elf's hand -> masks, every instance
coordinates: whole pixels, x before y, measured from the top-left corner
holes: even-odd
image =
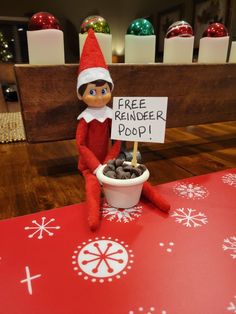
[[[94,173],[96,175],[98,170],[102,167],[102,164],[98,164],[100,165],[93,171],[93,175]]]

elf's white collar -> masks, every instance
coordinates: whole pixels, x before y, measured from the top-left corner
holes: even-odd
[[[101,108],[89,108],[89,107],[82,112],[77,118],[77,120],[81,120],[79,119],[84,118],[87,123],[88,123],[95,119],[99,121],[99,122],[103,122],[108,118],[112,119],[112,109],[106,106],[105,106]]]

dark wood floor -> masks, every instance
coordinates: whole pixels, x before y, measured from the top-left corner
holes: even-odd
[[[0,219],[13,217],[42,210],[55,208],[80,202],[84,200],[84,190],[83,179],[77,170],[77,153],[74,140],[37,144],[18,143],[10,144],[0,144],[0,151],[1,170],[0,179]],[[236,167],[236,122],[223,123],[195,126],[185,128],[167,129],[166,144],[154,144],[140,143],[139,148],[142,154],[143,161],[151,172],[150,180],[152,184],[158,184],[230,168]]]

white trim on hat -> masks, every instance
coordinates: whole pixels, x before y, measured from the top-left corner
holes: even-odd
[[[112,79],[108,70],[104,68],[100,67],[96,67],[92,68],[89,68],[84,70],[78,75],[77,84],[77,92],[79,88],[81,85],[86,84],[96,80],[103,80],[108,82],[112,84],[112,90],[114,86]]]

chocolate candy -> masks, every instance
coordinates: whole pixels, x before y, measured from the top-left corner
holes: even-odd
[[[124,168],[124,172],[125,171],[131,172],[133,168],[131,165],[124,165],[123,170]]]
[[[141,164],[136,167],[133,166],[128,164],[122,159],[115,159],[113,160],[109,160],[103,170],[103,174],[108,177],[116,179],[126,179],[135,178],[141,176],[146,169],[146,165]]]
[[[116,168],[116,173],[123,172],[124,172],[123,168],[124,167],[120,166]],[[105,172],[105,167],[104,170]]]
[[[124,172],[120,172],[119,174],[118,172],[116,178],[119,179],[125,179],[129,177],[126,177],[126,173]]]
[[[106,167],[108,167],[109,170],[111,170],[115,171],[116,168],[114,160],[109,160]]]
[[[122,159],[116,159],[115,162],[115,166],[117,167],[122,166],[122,165],[124,162],[124,160]]]
[[[112,170],[108,165],[106,165],[103,170],[104,173],[107,173],[108,171]],[[113,170],[115,170],[113,169]]]
[[[108,177],[112,178],[116,178],[117,177],[115,171],[109,170],[108,170],[105,175]]]
[[[137,168],[141,170],[142,172],[142,173],[148,168],[143,164],[139,164]]]
[[[141,169],[133,167],[131,171],[132,174],[135,174],[136,177],[140,176],[141,174],[142,176],[142,172],[143,173]]]

